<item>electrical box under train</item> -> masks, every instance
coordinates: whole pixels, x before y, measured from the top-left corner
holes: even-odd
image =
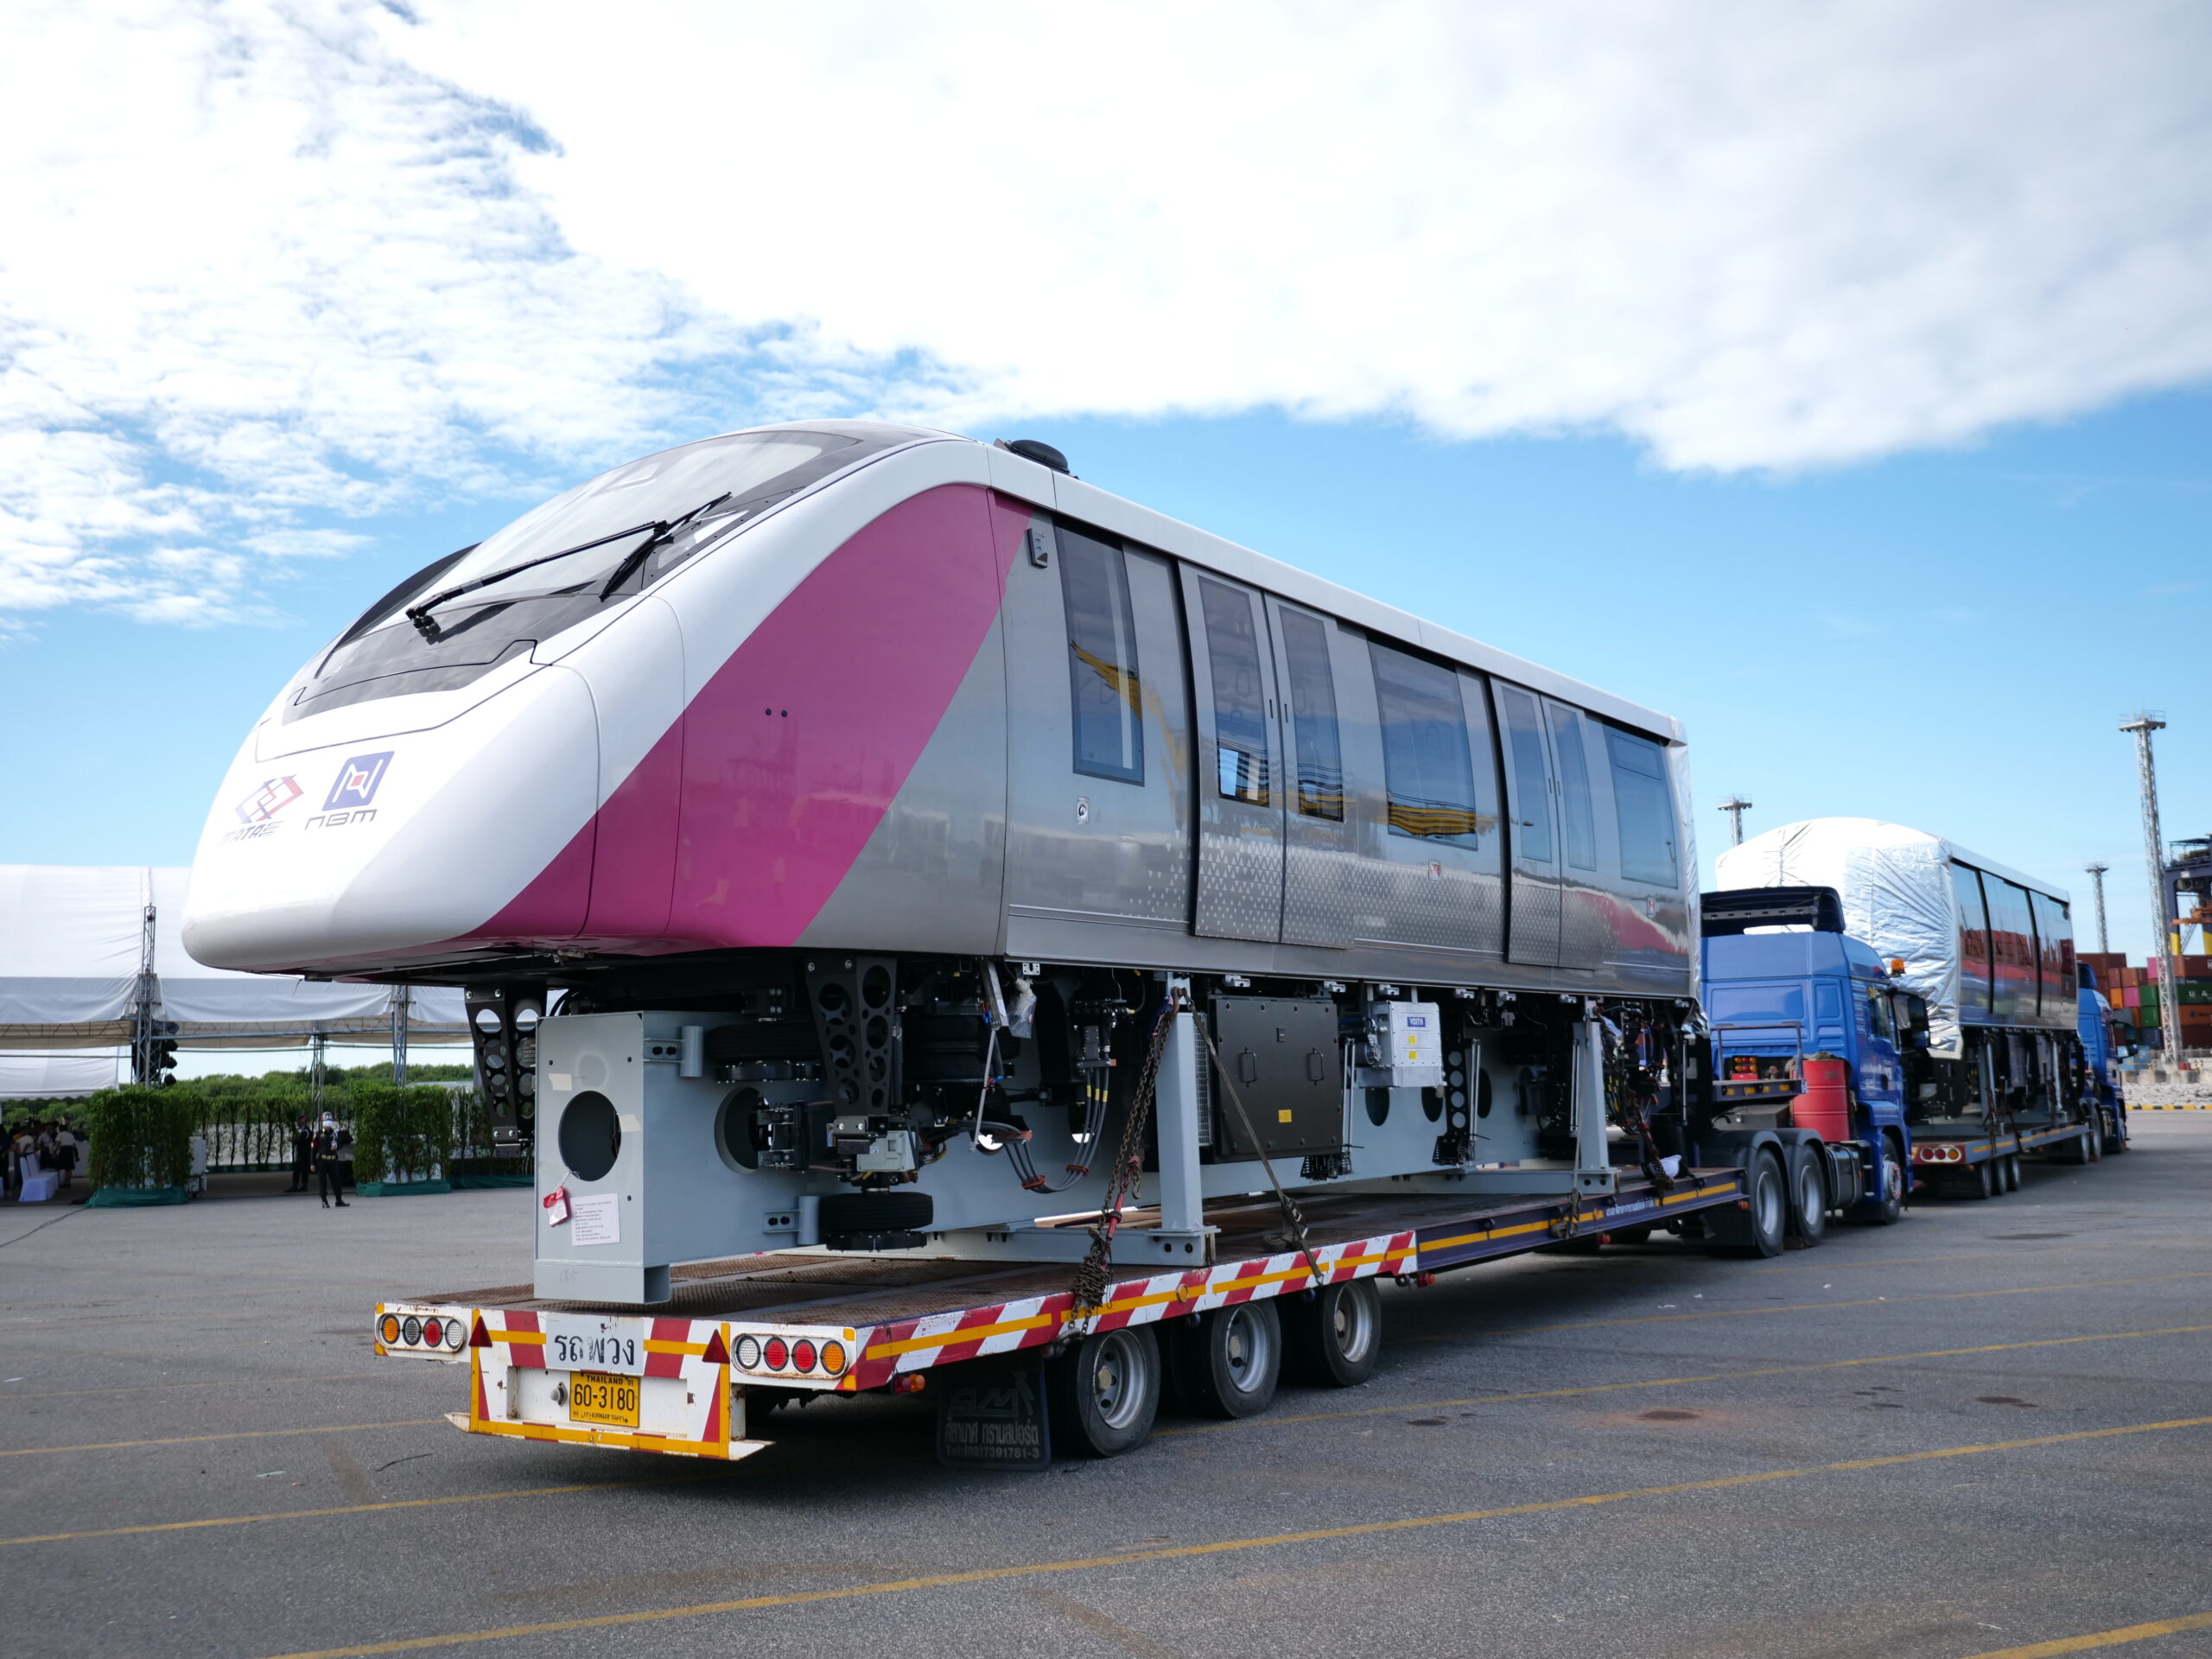
[[[1344,1145],[1344,1046],[1337,1007],[1332,1001],[1223,996],[1212,1001],[1214,1041],[1230,1084],[1214,1078],[1212,1138],[1217,1159],[1249,1159],[1262,1152],[1272,1157],[1312,1158],[1341,1154]]]

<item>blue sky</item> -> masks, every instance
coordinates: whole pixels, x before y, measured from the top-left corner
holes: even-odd
[[[2158,707],[2168,834],[2212,830],[2204,614],[2212,442],[2212,13],[2189,0],[1959,0],[1942,7],[1440,3],[984,8],[924,0],[864,11],[669,1],[615,31],[583,0],[213,0],[193,8],[28,0],[0,18],[0,649],[6,724],[0,861],[183,862],[223,768],[257,712],[306,657],[397,578],[568,483],[668,443],[766,420],[865,414],[1056,442],[1103,486],[1684,719],[1708,869],[1728,791],[1753,798],[1752,828],[1838,812],[1912,823],[2080,891],[2086,861],[2107,861],[2116,944],[2139,955],[2149,931],[2126,713]],[[663,85],[671,62],[743,65],[743,96],[662,98],[647,120],[606,86]]]

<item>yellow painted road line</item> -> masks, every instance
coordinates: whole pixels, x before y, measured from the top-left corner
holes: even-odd
[[[213,1442],[443,1425],[447,1420],[440,1417],[432,1419],[226,1433],[48,1447],[0,1449],[0,1458]]]
[[[1903,1354],[1876,1356],[1706,1374],[1632,1381],[1296,1414],[1266,1413],[1255,1417],[1155,1431],[1155,1437],[1188,1435],[1338,1419],[1602,1394],[1643,1389],[1742,1380],[1943,1357],[1963,1357],[2034,1348],[2212,1332],[2212,1324],[2030,1340]]]
[[[1974,1656],[1972,1659],[2055,1659],[2058,1656],[2088,1651],[2212,1627],[2212,1611],[2151,1622],[2096,1633],[2004,1649]]]
[[[0,1548],[199,1529],[283,1521],[578,1493],[603,1490],[677,1483],[701,1478],[689,1474],[626,1480],[595,1482],[518,1490],[378,1502],[317,1509],[302,1510],[1,1538]]]
[[[1531,1515],[1589,1509],[1633,1500],[1720,1491],[1821,1474],[1858,1471],[1927,1461],[2212,1425],[2212,1417],[2196,1417],[1971,1445],[1478,1510],[1052,1561],[1014,1564],[825,1590],[806,1591],[293,1652],[277,1659],[353,1659],[516,1638],[671,1621],[1161,1561],[1192,1560],[1291,1545],[1367,1537]]]
[[[385,1367],[368,1372],[251,1379],[244,1385],[237,1379],[192,1382],[131,1385],[22,1393],[0,1392],[0,1402],[143,1392],[170,1392],[214,1388],[237,1389],[257,1382],[266,1384],[297,1382],[316,1382],[387,1377],[404,1375],[393,1368]]]
[[[1891,1306],[1933,1301],[2035,1294],[2069,1290],[2134,1286],[2177,1281],[2212,1278],[2212,1270],[2036,1286],[1898,1296],[1882,1296],[1765,1306],[1734,1307],[1568,1322],[1527,1327],[1504,1327],[1471,1332],[1433,1332],[1401,1338],[1411,1342],[1475,1340],[1506,1335],[1533,1334],[1589,1328],[1710,1319],[1745,1316],[1879,1306]]]
[[[1700,1376],[1650,1379],[1545,1390],[1291,1415],[1269,1414],[1262,1418],[1156,1431],[1156,1438],[1261,1427],[1269,1422],[1293,1423],[1603,1393],[2024,1349],[2212,1332],[2212,1324],[2026,1341]],[[689,1474],[321,1509],[291,1510],[0,1539],[0,1547],[210,1528],[465,1503],[485,1502],[611,1488],[681,1483],[710,1476]]]

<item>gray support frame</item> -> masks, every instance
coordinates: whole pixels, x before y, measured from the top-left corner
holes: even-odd
[[[1200,1178],[1198,1067],[1207,1063],[1188,1003],[1189,981],[1179,978],[1171,982],[1171,994],[1178,998],[1179,1012],[1174,1014],[1158,1074],[1154,1119],[1159,1148],[1158,1198],[1160,1212],[1158,1226],[1141,1234],[1160,1257],[1194,1264],[1211,1262],[1214,1230],[1205,1224]]]
[[[1573,1080],[1576,1149],[1575,1191],[1586,1194],[1611,1194],[1618,1190],[1617,1173],[1611,1165],[1606,1135],[1604,1033],[1594,1001],[1586,1000],[1581,1019],[1577,1022]]]

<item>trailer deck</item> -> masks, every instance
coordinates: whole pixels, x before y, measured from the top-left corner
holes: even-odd
[[[1209,1205],[1205,1222],[1217,1230],[1213,1264],[1113,1280],[1098,1307],[1077,1309],[1068,1261],[1011,1263],[915,1251],[892,1256],[791,1250],[694,1263],[673,1269],[671,1301],[644,1311],[537,1298],[530,1285],[487,1287],[378,1305],[377,1352],[468,1364],[469,1408],[451,1420],[469,1432],[703,1457],[742,1458],[766,1443],[745,1438],[747,1389],[845,1393],[919,1387],[930,1369],[1310,1288],[1316,1281],[1272,1197],[1249,1197]],[[1695,1169],[1665,1191],[1634,1176],[1611,1196],[1514,1193],[1301,1194],[1313,1264],[1327,1284],[1382,1274],[1409,1279],[1627,1227],[1653,1227],[1745,1198],[1745,1176],[1735,1169]],[[1121,1226],[1141,1229],[1147,1216],[1130,1211]],[[1092,1217],[1058,1224],[1081,1236]]]

